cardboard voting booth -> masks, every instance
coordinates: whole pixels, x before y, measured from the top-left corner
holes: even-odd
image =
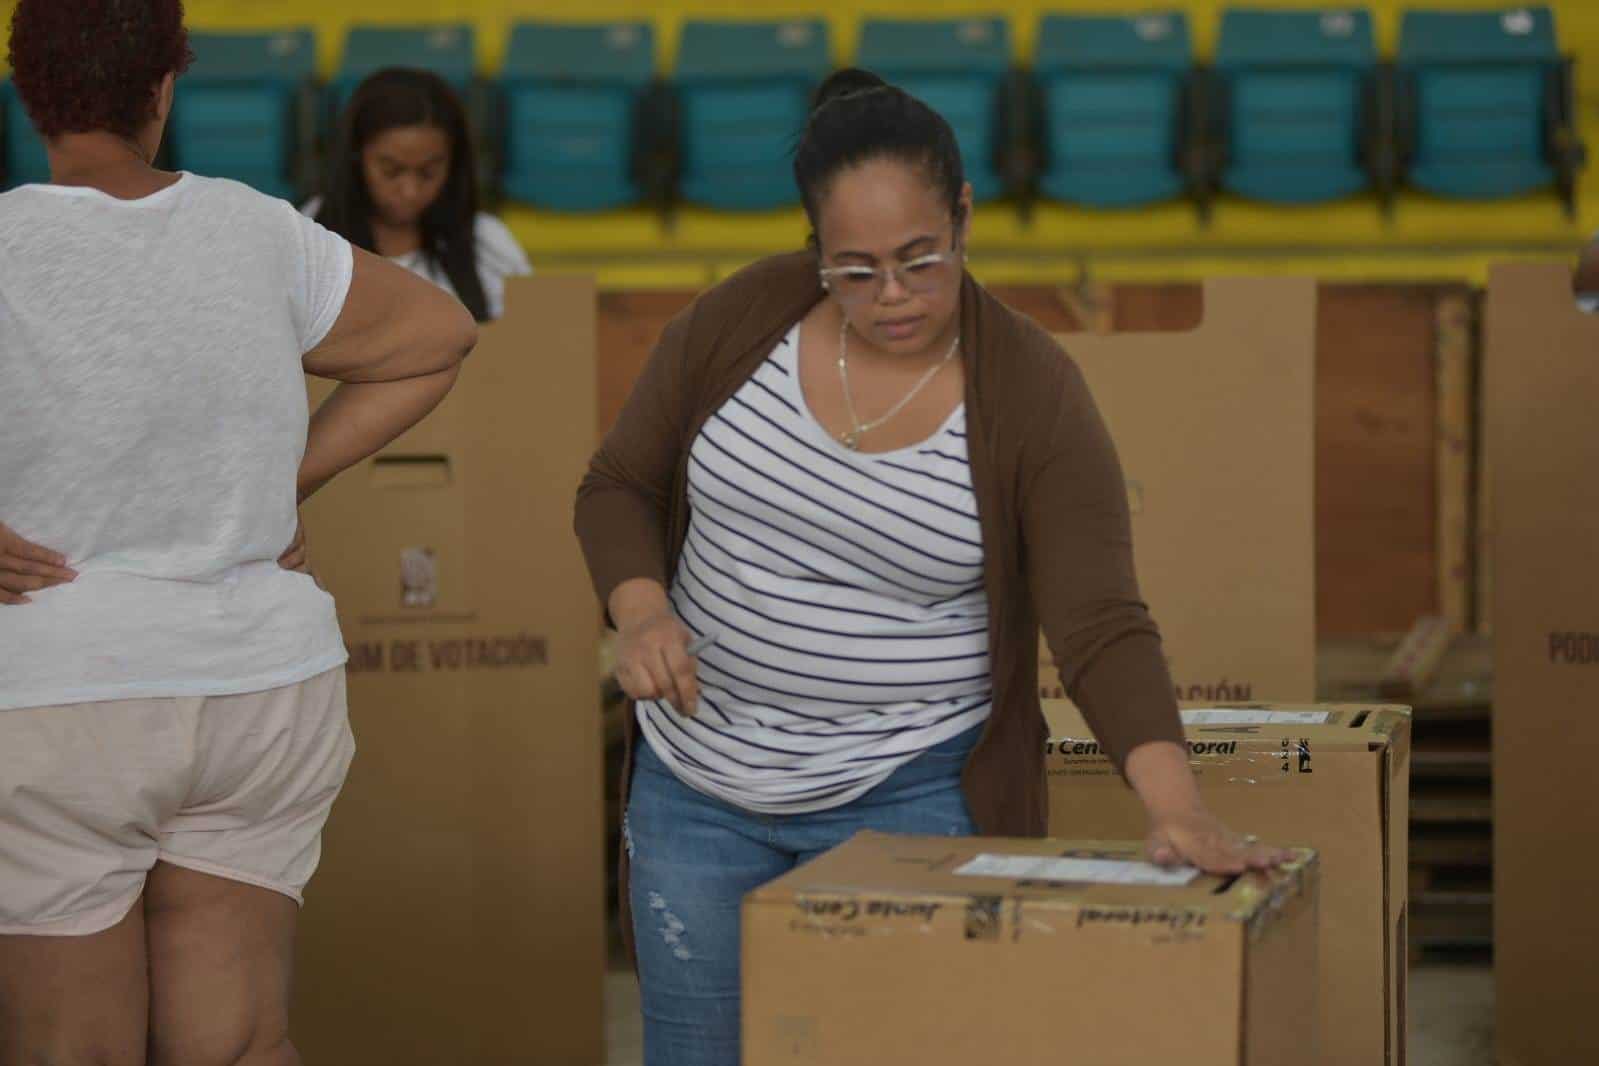
[[[1599,988],[1599,912],[1592,904],[1599,866],[1590,845],[1599,816],[1593,757],[1599,750],[1599,317],[1575,309],[1570,270],[1564,265],[1501,265],[1491,273],[1485,311],[1485,410],[1492,482],[1493,630],[1495,643],[1494,774],[1495,949],[1499,1059],[1502,1066],[1536,1066],[1599,1061],[1599,1029],[1592,1020],[1594,994]]]
[[[323,859],[302,915],[293,1035],[307,1063],[331,1066],[435,1066],[440,1063],[590,1065],[603,1061],[602,994],[605,961],[601,739],[596,663],[600,623],[571,524],[573,497],[595,440],[595,304],[592,282],[573,278],[512,279],[504,319],[487,326],[454,391],[423,423],[319,493],[304,509],[312,566],[336,598],[349,654],[349,697],[358,755],[325,835]],[[313,401],[332,390],[316,381]]]
[[[1110,335],[1068,334],[1057,338],[1081,367],[1118,449],[1127,484],[1137,569],[1143,593],[1161,630],[1180,699],[1211,701],[1279,700],[1305,702],[1315,698],[1314,385],[1317,293],[1311,279],[1216,279],[1205,284],[1201,326],[1191,331]],[[1047,649],[1040,641],[1040,683],[1044,698],[1066,697]]]

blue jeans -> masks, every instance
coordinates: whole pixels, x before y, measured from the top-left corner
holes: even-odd
[[[625,830],[631,855],[631,899],[644,1017],[645,1066],[738,1066],[740,1059],[740,905],[745,894],[849,839],[860,829],[903,834],[967,836],[976,832],[961,789],[960,774],[982,730],[978,727],[930,749],[856,801],[837,809],[802,815],[758,815],[698,792],[683,784],[639,737]]]

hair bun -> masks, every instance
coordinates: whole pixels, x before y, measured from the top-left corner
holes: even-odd
[[[886,81],[870,71],[852,67],[836,71],[823,81],[814,93],[811,109],[812,115],[834,101],[865,92],[889,87]]]

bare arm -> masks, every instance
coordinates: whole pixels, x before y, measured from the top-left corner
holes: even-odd
[[[342,471],[373,454],[424,418],[447,394],[458,376],[461,362],[477,343],[477,325],[463,306],[444,290],[370,253],[356,249],[354,276],[342,313],[324,341],[303,359],[306,372],[343,383],[312,416],[305,456],[299,473],[298,494],[302,502]]]

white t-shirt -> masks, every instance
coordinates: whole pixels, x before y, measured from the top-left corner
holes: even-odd
[[[520,244],[506,225],[492,214],[478,213],[474,226],[478,275],[484,288],[490,319],[503,318],[505,307],[505,281],[507,277],[532,275],[533,268]],[[442,269],[434,267],[419,249],[402,256],[388,257],[390,261],[432,282],[459,299],[459,295]],[[322,199],[316,196],[305,204],[301,211],[308,217],[315,217],[322,205]]]
[[[290,205],[232,182],[184,174],[176,184],[138,201],[122,201],[93,189],[35,185],[0,194],[0,519],[22,536],[65,554],[80,574],[75,583],[35,593],[31,605],[0,607],[0,709],[107,700],[228,694],[263,690],[303,681],[346,661],[332,599],[305,575],[283,571],[276,562],[296,531],[296,477],[306,444],[308,412],[301,356],[322,341],[344,308],[354,260],[348,243],[299,215]]]

